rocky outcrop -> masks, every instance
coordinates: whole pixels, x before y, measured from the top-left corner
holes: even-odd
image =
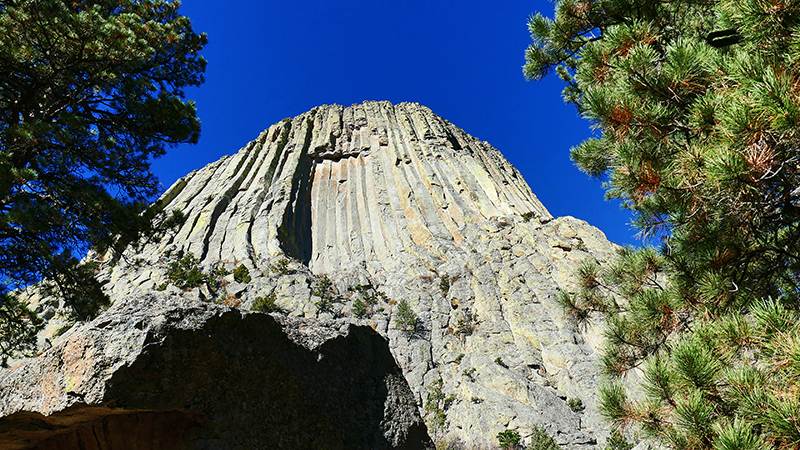
[[[535,426],[542,426],[567,448],[587,448],[604,442],[605,429],[598,416],[594,391],[597,384],[597,334],[591,328],[583,335],[566,322],[556,301],[558,290],[573,290],[572,274],[584,259],[606,261],[616,250],[600,231],[570,216],[554,219],[531,191],[518,171],[487,143],[474,138],[419,104],[367,102],[349,107],[327,105],[273,125],[241,150],[179,180],[163,195],[163,208],[183,210],[187,217],[185,224],[159,241],[128,250],[122,255],[96,255],[104,265],[101,276],[114,299],[160,290],[192,299],[219,302],[245,309],[272,299],[274,315],[367,326],[388,338],[391,351],[413,391],[416,404],[437,438],[457,439],[479,445],[496,443],[497,432],[516,428],[526,440]],[[192,254],[206,274],[216,273],[214,281],[186,290],[170,277],[168,267]],[[220,269],[247,271],[247,277],[221,274]]]
[[[67,333],[53,349],[0,374],[3,399],[0,405],[0,449],[56,449],[113,448],[136,449],[280,449],[319,448],[364,449],[425,448],[431,444],[411,393],[383,338],[369,327],[338,323],[336,327],[302,319],[276,318],[260,313],[249,313],[207,302],[153,293],[118,300],[116,305],[90,323]]]

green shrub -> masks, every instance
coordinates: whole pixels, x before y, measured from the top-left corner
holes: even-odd
[[[213,270],[212,271],[211,276],[217,279],[221,279],[230,274],[231,272],[226,269],[224,265],[221,261],[218,261],[215,265]]]
[[[325,275],[317,281],[312,291],[312,295],[320,297],[325,297],[327,296],[332,297],[333,293],[333,284],[331,280]]]
[[[452,396],[446,398],[443,392],[443,380],[440,378],[427,387],[428,393],[426,401],[424,406],[427,412],[426,416],[434,429],[441,430],[446,428],[448,424],[446,412],[456,397]]]
[[[321,299],[314,303],[321,312],[327,311],[328,312],[333,312],[334,297],[333,282],[326,276],[324,276],[316,282],[311,294],[320,298]]]
[[[249,272],[248,268],[242,264],[241,264],[235,268],[233,272],[234,280],[238,283],[249,283],[252,279]]]
[[[553,437],[548,434],[543,428],[537,425],[533,425],[531,440],[530,444],[527,448],[527,450],[559,450],[559,446]]]
[[[289,266],[289,260],[286,258],[282,258],[273,265],[270,265],[270,270],[275,273],[279,275],[283,275],[290,274],[291,270]]]
[[[460,317],[457,322],[454,332],[457,335],[463,337],[469,336],[473,334],[477,326],[477,320],[475,315],[470,310],[466,310],[463,317]]]
[[[361,285],[359,284],[348,288],[352,291],[360,294],[364,302],[368,305],[372,305],[376,304],[380,301],[387,302],[388,298],[384,293],[376,289],[370,285]]]
[[[52,338],[54,339],[62,335],[71,329],[74,325],[74,323],[67,323],[58,328],[53,334]]]
[[[508,367],[508,365],[503,361],[501,357],[497,357],[494,362],[498,365],[502,367],[507,369]]]
[[[481,450],[482,447],[473,446],[469,446],[462,441],[457,437],[448,435],[444,435],[444,433],[432,436],[434,443],[434,450]]]
[[[439,286],[442,295],[444,296],[448,293],[451,286],[451,281],[449,276],[445,273],[445,274],[441,276]]]
[[[511,450],[519,448],[520,446],[521,437],[518,431],[514,430],[504,430],[506,431],[499,432],[497,436],[498,442],[501,449]]]
[[[368,308],[367,304],[360,299],[356,299],[353,304],[352,310],[354,316],[359,318],[363,317],[367,314]]]
[[[200,286],[207,281],[207,276],[203,274],[199,267],[199,261],[194,254],[190,253],[171,263],[167,271],[167,276],[173,284],[182,289],[188,289]]]
[[[577,398],[571,398],[567,400],[567,403],[570,408],[573,412],[578,412],[584,409],[584,406],[581,399],[576,397]]]
[[[403,331],[409,332],[416,331],[418,319],[412,308],[409,306],[405,299],[402,299],[397,306],[396,319],[396,328]]]
[[[332,298],[327,297],[323,297],[314,303],[320,312],[328,312],[333,313],[334,311],[333,306],[334,302]]]
[[[282,308],[276,304],[276,295],[274,292],[266,296],[259,296],[255,298],[252,305],[252,309],[256,311],[267,313],[280,312],[285,312]]]
[[[474,376],[475,371],[476,373],[476,368],[470,368],[472,369],[462,371],[462,375],[468,378],[469,380],[474,382],[475,381]]]

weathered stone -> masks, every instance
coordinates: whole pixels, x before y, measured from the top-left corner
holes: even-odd
[[[477,445],[495,444],[497,433],[511,427],[528,437],[534,425],[545,427],[562,444],[574,449],[602,445],[607,431],[599,418],[596,401],[598,333],[592,329],[581,335],[564,318],[556,299],[559,290],[574,290],[573,273],[584,259],[607,261],[617,249],[600,231],[572,217],[553,218],[532,192],[518,171],[496,150],[419,105],[410,103],[367,102],[349,107],[323,106],[273,125],[243,149],[182,178],[161,198],[166,210],[179,209],[188,216],[184,225],[158,242],[118,255],[105,255],[102,276],[113,299],[144,293],[148,278],[163,283],[167,266],[182,252],[196,255],[207,271],[221,262],[230,270],[242,263],[255,275],[252,282],[230,288],[245,309],[258,297],[272,296],[288,317],[346,321],[370,327],[388,338],[391,351],[413,391],[416,404],[437,435],[449,435]],[[398,302],[405,299],[418,317],[414,331],[398,330]],[[425,406],[438,382],[447,401],[437,402],[447,419],[443,424]],[[315,292],[324,276],[333,282],[326,298]],[[570,398],[580,398],[586,409],[576,412],[566,405]],[[356,315],[356,300],[366,306]],[[171,285],[166,292],[181,292]],[[129,261],[147,261],[136,266]]]
[[[70,331],[52,350],[1,373],[2,398],[0,409],[0,449],[68,449],[99,448],[154,449],[170,448],[203,449],[305,448],[420,449],[431,446],[424,424],[416,410],[414,398],[382,337],[368,327],[337,323],[328,326],[302,319],[275,318],[261,313],[246,313],[210,303],[161,294],[149,294],[119,299],[114,307],[86,325]]]

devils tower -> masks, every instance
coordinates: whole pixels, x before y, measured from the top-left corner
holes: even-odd
[[[329,104],[273,125],[240,150],[180,179],[161,197],[159,208],[182,211],[186,222],[158,241],[130,247],[122,254],[92,255],[101,265],[100,277],[114,302],[146,310],[151,303],[162,309],[147,317],[187,314],[169,308],[169,297],[190,303],[194,315],[205,305],[249,317],[253,308],[269,311],[285,328],[322,326],[335,330],[371,328],[384,338],[411,391],[391,397],[415,410],[414,414],[392,413],[391,417],[406,417],[403,427],[381,428],[379,441],[397,445],[420,430],[413,417],[422,417],[432,438],[479,445],[495,444],[498,431],[517,430],[526,443],[536,427],[542,427],[566,448],[591,448],[604,442],[606,433],[598,416],[594,390],[599,381],[597,344],[592,330],[580,335],[565,319],[555,299],[559,290],[573,290],[572,275],[583,260],[606,261],[616,250],[600,231],[573,217],[553,218],[532,192],[520,173],[491,145],[473,137],[420,104],[367,102],[347,107]],[[3,413],[48,413],[33,399]],[[176,273],[181,264],[202,274],[197,283],[185,284]],[[58,343],[81,334],[81,327],[73,327],[44,352],[65,351]],[[363,378],[363,366],[336,372],[339,377],[357,376]],[[0,384],[12,385],[13,371],[0,374]],[[50,307],[46,297],[31,299],[42,310]],[[234,336],[236,352],[250,344]],[[253,336],[252,352],[257,352],[262,339]],[[352,357],[353,364],[368,364],[369,358]],[[248,321],[248,333],[258,334],[257,326]],[[236,393],[246,403],[248,391],[244,388]],[[22,363],[29,370],[35,359]]]

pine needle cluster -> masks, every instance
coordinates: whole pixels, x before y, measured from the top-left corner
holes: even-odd
[[[800,1],[724,0],[701,1],[561,0],[556,5],[553,19],[537,13],[528,20],[533,43],[527,50],[524,72],[529,79],[540,79],[554,69],[566,83],[564,95],[599,132],[570,151],[572,158],[583,172],[606,183],[607,197],[619,199],[635,214],[634,225],[656,247],[624,248],[614,263],[603,268],[587,261],[578,271],[579,291],[561,294],[560,301],[574,322],[582,325],[601,315],[606,320],[606,348],[602,364],[611,381],[601,389],[603,414],[620,427],[634,425],[676,449],[800,449],[800,365],[800,102]],[[635,367],[643,371],[643,397],[634,399],[618,380]]]

